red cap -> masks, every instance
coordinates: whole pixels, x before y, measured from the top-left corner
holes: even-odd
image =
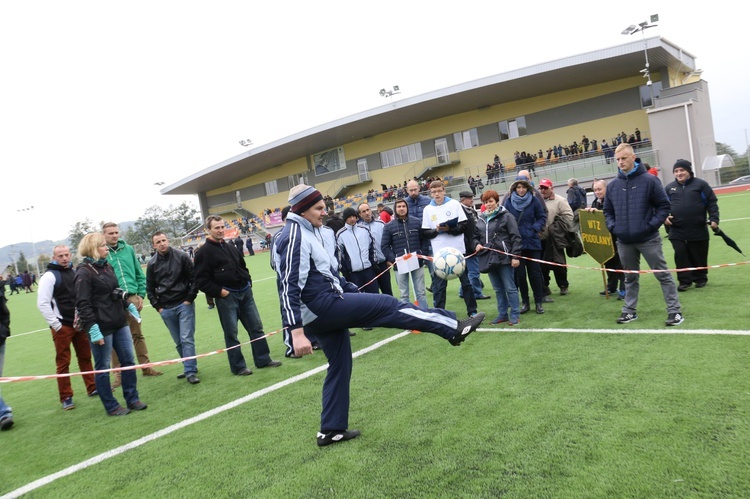
[[[552,189],[553,183],[550,179],[546,178],[543,178],[539,183],[540,186],[544,186]]]

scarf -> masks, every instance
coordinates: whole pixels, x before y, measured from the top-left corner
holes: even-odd
[[[83,258],[83,262],[86,263],[92,264],[100,267],[104,266],[107,262],[107,258],[101,258],[97,260],[95,260],[92,258],[87,256]]]
[[[533,197],[530,191],[527,191],[526,195],[520,196],[515,192],[511,192],[511,204],[518,212],[522,211],[530,205],[533,199]]]
[[[481,213],[481,216],[488,222],[500,213],[500,205],[497,205],[497,206],[494,210],[490,211],[488,210],[483,213]]]

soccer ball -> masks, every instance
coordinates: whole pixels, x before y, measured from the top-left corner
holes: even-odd
[[[462,253],[454,248],[448,247],[443,249],[433,258],[433,262],[435,269],[435,274],[439,277],[445,280],[455,279],[463,273],[465,268],[465,259]]]

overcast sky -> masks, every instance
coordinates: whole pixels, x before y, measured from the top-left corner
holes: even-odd
[[[659,13],[658,27],[646,31],[647,36],[660,35],[695,55],[709,85],[716,139],[744,152],[750,120],[750,101],[747,90],[747,22],[750,7],[743,2],[699,2],[695,8],[685,1],[617,2],[515,2],[408,0],[400,2],[319,1],[315,2],[181,1],[42,1],[4,2],[0,14],[0,123],[2,179],[0,210],[6,229],[0,233],[0,247],[22,241],[64,238],[76,221],[135,221],[148,206],[178,204],[193,197],[161,196],[156,182],[170,184],[247,150],[238,141],[251,138],[257,147],[318,125],[385,104],[377,91],[399,84],[403,98],[535,64],[632,41],[620,31]]]

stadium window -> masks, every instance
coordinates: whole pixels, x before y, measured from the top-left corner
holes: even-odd
[[[659,97],[662,89],[662,81],[657,81],[653,82],[651,86],[645,85],[640,85],[639,90],[642,108],[647,108],[653,105],[652,95],[654,99]]]
[[[272,180],[272,181],[265,182],[265,189],[266,195],[270,195],[277,194],[278,192],[278,185],[276,180]]]
[[[525,117],[521,116],[514,119],[498,122],[498,126],[500,138],[501,141],[516,138],[527,135]]]
[[[463,150],[468,149],[479,146],[478,136],[476,128],[471,129],[460,132],[454,133],[454,139],[456,150]]]
[[[308,184],[307,179],[305,173],[300,173],[296,174],[287,176],[288,184],[288,189],[286,190],[291,190],[291,188],[297,185],[302,184]]]
[[[380,152],[382,168],[386,168],[417,161],[422,159],[421,143],[416,143],[385,151]]]
[[[322,175],[346,169],[346,163],[342,147],[312,155],[316,176]]]

